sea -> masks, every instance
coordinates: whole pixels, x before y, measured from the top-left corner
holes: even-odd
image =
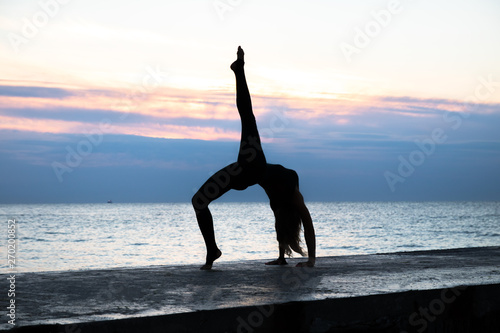
[[[2,273],[103,269],[123,267],[143,267],[159,265],[203,265],[205,256],[205,246],[191,205],[187,203],[102,203],[92,204],[0,204],[1,235],[0,250]],[[491,246],[500,246],[500,202],[310,202],[306,204],[310,210],[316,232],[317,256],[336,256]],[[277,258],[278,252],[273,215],[268,203],[253,203],[212,203],[210,207],[213,215],[216,240],[223,254],[219,261],[269,260]]]

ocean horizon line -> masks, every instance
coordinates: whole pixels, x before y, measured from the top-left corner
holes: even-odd
[[[448,200],[358,200],[304,200],[309,203],[491,203],[500,202],[500,200],[455,200],[452,199]],[[0,205],[48,205],[52,204],[56,205],[63,204],[187,204],[191,205],[191,202],[187,201],[116,201],[111,199],[107,199],[113,202],[108,202],[107,200],[101,201],[64,202],[20,202],[4,203],[0,202]],[[269,201],[261,200],[243,200],[239,201],[235,200],[222,200],[218,201],[213,201],[211,205],[221,204],[222,203],[226,204],[241,203],[256,203],[269,204]]]

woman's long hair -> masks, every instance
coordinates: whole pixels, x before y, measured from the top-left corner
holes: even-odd
[[[300,244],[300,232],[302,223],[298,212],[294,205],[290,204],[280,208],[275,211],[275,227],[280,248],[284,249],[286,256],[292,256],[292,250],[304,256],[306,255]]]

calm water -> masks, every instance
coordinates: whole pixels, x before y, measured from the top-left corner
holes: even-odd
[[[190,204],[52,204],[30,205],[0,205],[0,217],[2,221],[1,272],[8,272],[7,259],[8,219],[17,220],[16,234],[18,241],[15,255],[17,271],[48,271],[158,265],[203,264],[205,253],[204,244]],[[454,203],[431,202],[427,203],[308,203],[317,232],[317,256],[376,253],[500,245],[500,202],[466,202]],[[273,215],[267,203],[213,203],[211,207],[215,222],[216,239],[224,255],[218,260],[225,261],[253,259],[268,259],[277,257],[277,243],[275,239]]]

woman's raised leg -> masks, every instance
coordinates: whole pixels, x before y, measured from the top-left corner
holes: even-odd
[[[252,107],[251,99],[244,70],[244,51],[238,46],[237,59],[231,66],[236,78],[236,102],[241,121],[241,133],[240,148],[238,158],[238,162],[244,167],[249,164],[252,175],[252,178],[259,178],[265,170],[266,162],[265,156],[262,149],[261,142],[255,118]]]

